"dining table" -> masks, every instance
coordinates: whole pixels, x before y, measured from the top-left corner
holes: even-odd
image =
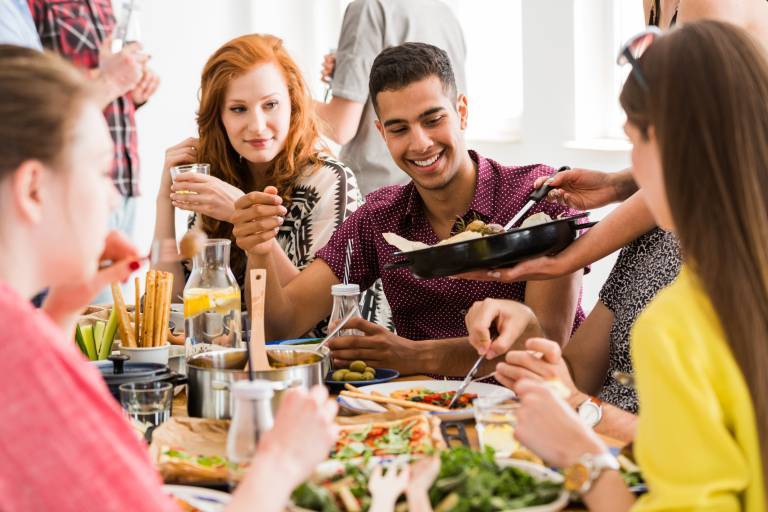
[[[174,397],[172,408],[172,416],[181,417],[187,417],[187,400],[186,391],[182,391]],[[469,446],[475,449],[480,449],[480,444],[474,420],[465,420],[463,424]],[[433,378],[423,375],[413,375],[400,377],[394,380],[395,382],[402,381],[413,381],[434,380]],[[625,445],[620,441],[606,436],[601,436],[608,446],[614,448],[621,448]],[[567,512],[579,512],[587,510],[581,505],[575,505],[571,504],[564,510]],[[461,383],[457,380],[457,386]],[[339,414],[345,414],[341,410]],[[335,394],[330,395],[335,398]]]

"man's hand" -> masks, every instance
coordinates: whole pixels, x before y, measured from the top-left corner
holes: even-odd
[[[273,241],[276,237],[280,227],[283,223],[287,210],[282,204],[282,198],[277,195],[278,191],[274,186],[268,186],[261,192],[251,192],[239,198],[235,203],[235,211],[231,218],[231,222],[234,226],[233,231],[238,246],[249,254],[260,256],[268,254],[273,248]]]
[[[103,84],[103,100],[107,103],[133,90],[139,83],[142,77],[143,70],[149,56],[142,52],[141,46],[137,43],[132,43],[123,47],[120,52],[113,53],[111,49],[112,38],[107,38],[102,43],[99,50],[99,61],[98,78]]]
[[[372,367],[381,368],[393,368],[404,374],[413,374],[427,371],[422,362],[426,355],[424,350],[419,350],[419,343],[398,336],[381,326],[358,317],[353,317],[345,324],[344,329],[355,329],[363,332],[364,336],[341,336],[333,338],[328,342],[334,366],[341,367],[348,367],[350,363],[356,360],[363,360]]]
[[[485,354],[486,358],[490,360],[504,354],[510,350],[519,337],[523,335],[536,320],[535,316],[529,307],[519,302],[508,300],[492,299],[488,298],[473,304],[465,318],[470,344],[481,354]],[[494,338],[492,330],[499,334]]]
[[[614,202],[622,201],[630,196],[637,188],[630,174],[626,172],[612,173],[577,168],[560,172],[551,177],[541,177],[535,181],[534,188],[539,188],[546,183],[555,188],[549,192],[546,200],[580,210],[587,210],[601,207]]]
[[[185,210],[196,212],[221,221],[230,222],[235,211],[235,202],[245,195],[242,191],[216,177],[198,173],[180,173],[171,187],[172,193],[170,197],[173,206]],[[181,192],[194,192],[192,194]]]
[[[146,103],[154,94],[159,86],[160,80],[158,75],[149,68],[145,67],[141,79],[131,92],[131,96],[136,107],[139,107]]]

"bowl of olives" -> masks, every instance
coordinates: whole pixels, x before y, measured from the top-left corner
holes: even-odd
[[[362,360],[352,361],[348,368],[340,368],[328,374],[325,383],[332,391],[340,391],[348,383],[357,386],[361,386],[386,382],[393,380],[399,376],[399,372],[392,369],[375,369],[369,366]]]

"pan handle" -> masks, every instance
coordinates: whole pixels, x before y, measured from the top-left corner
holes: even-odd
[[[533,191],[528,197],[528,199],[538,202],[546,196],[547,196],[549,192],[555,188],[546,183],[539,188]],[[552,177],[556,174],[565,170],[572,169],[568,166],[562,166],[554,173],[553,173]]]
[[[410,262],[407,258],[403,260],[397,261],[390,263],[386,264],[384,267],[385,270],[389,270],[403,268],[410,266]]]
[[[573,225],[576,230],[588,229],[598,224],[598,221],[593,221],[595,222],[590,222],[579,224],[574,223]]]

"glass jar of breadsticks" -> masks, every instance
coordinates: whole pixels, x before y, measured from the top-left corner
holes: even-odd
[[[241,308],[241,292],[229,265],[231,240],[226,239],[209,239],[200,252],[193,257],[193,269],[183,291],[186,359],[205,351],[239,348],[244,348],[242,341]]]

